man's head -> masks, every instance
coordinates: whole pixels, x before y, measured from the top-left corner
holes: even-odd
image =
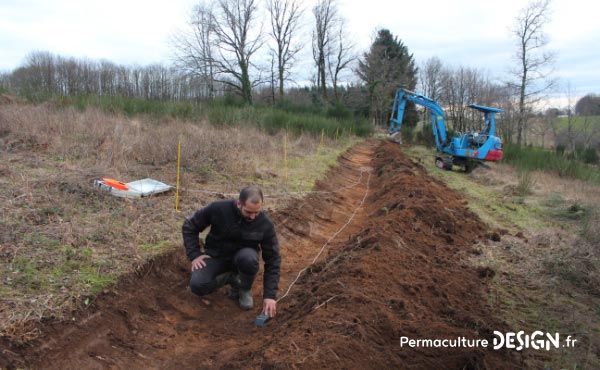
[[[261,189],[257,186],[248,186],[241,190],[237,203],[237,207],[239,208],[242,215],[247,221],[252,222],[260,213],[262,207],[263,201],[263,195]]]

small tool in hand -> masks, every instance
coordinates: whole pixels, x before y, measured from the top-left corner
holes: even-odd
[[[254,323],[256,327],[263,327],[265,324],[270,318],[270,317],[267,313],[261,312],[261,314],[255,319]]]

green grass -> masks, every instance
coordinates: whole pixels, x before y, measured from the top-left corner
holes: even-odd
[[[57,293],[67,285],[72,292],[86,292],[93,295],[117,280],[114,271],[106,270],[107,261],[92,257],[92,250],[88,248],[75,248],[71,246],[58,246],[54,243],[41,246],[41,248],[53,247],[55,253],[42,256],[16,256],[9,267],[12,273],[12,277],[8,285],[13,289],[30,294],[53,292]]]
[[[281,130],[286,130],[291,133],[296,134],[308,133],[317,134],[323,133],[330,138],[339,137],[350,134],[358,136],[367,136],[372,132],[372,128],[366,119],[349,116],[340,118],[324,113],[316,113],[312,111],[288,111],[281,108],[256,105],[252,106],[240,106],[228,105],[223,102],[217,101],[206,106],[206,114],[209,122],[214,125],[221,126],[238,126],[251,125],[259,127],[269,133],[273,134]]]
[[[584,132],[589,131],[594,123],[600,124],[600,116],[575,116],[573,117],[563,117],[557,118],[556,123],[556,129],[559,131],[567,129],[569,124],[569,118],[572,124],[572,129],[575,131]]]
[[[554,173],[560,176],[564,176],[600,184],[600,171],[597,167],[585,164],[569,158],[552,151],[540,148],[530,147],[523,147],[512,144],[506,144],[504,150],[504,154],[503,161],[513,166],[520,171],[532,171],[539,170]]]

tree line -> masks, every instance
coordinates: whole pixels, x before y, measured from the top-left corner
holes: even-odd
[[[152,100],[183,100],[194,99],[204,96],[206,87],[198,78],[181,72],[174,67],[157,64],[146,66],[122,66],[106,60],[98,61],[61,56],[45,51],[35,51],[26,56],[22,65],[10,73],[0,75],[0,83],[9,90],[32,99],[38,99],[50,96],[94,95],[105,96],[120,96],[133,97]]]
[[[369,117],[374,125],[387,126],[395,90],[399,87],[415,90],[437,101],[445,108],[450,129],[457,131],[476,130],[481,123],[479,115],[465,107],[472,103],[502,108],[506,111],[498,117],[498,130],[506,142],[527,143],[529,133],[533,132],[534,105],[554,82],[547,76],[554,56],[545,52],[546,40],[542,31],[547,19],[549,0],[533,0],[523,8],[516,18],[512,30],[515,40],[514,71],[502,81],[477,68],[445,65],[439,58],[433,57],[418,66],[407,46],[387,29],[379,29],[369,49],[359,54],[348,33],[335,0],[320,0],[310,9],[304,9],[300,0],[201,0],[191,11],[186,27],[172,37],[173,61],[172,65],[122,66],[105,60],[96,61],[58,56],[49,52],[37,51],[28,55],[21,66],[12,72],[0,75],[0,84],[12,91],[28,96],[93,94],[98,95],[117,95],[156,100],[210,100],[228,95],[238,96],[246,105],[256,101],[277,104],[286,102],[324,107],[338,106],[356,114]],[[303,67],[303,73],[310,72],[309,81],[298,82],[297,62],[308,54],[308,48],[310,53],[312,68]],[[406,126],[411,127],[419,120],[416,107],[408,105],[405,117]],[[592,96],[578,104],[580,112],[593,112],[597,100]],[[305,25],[309,25],[311,32],[305,32]]]

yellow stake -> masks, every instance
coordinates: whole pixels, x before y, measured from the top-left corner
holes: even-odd
[[[180,175],[180,160],[181,156],[180,152],[181,144],[181,140],[179,140],[178,143],[178,151],[177,170],[176,189],[175,211],[179,211],[178,206],[179,197],[178,196],[179,189]]]
[[[337,143],[338,139],[338,133],[339,127],[336,127],[336,133],[335,140]]]
[[[321,139],[320,142],[317,147],[316,154],[318,155],[324,142],[324,129],[322,129]]]
[[[287,183],[288,177],[288,172],[287,153],[287,132],[286,132],[283,139],[284,140],[283,144],[284,148],[284,164],[285,170],[284,175],[284,179]]]

